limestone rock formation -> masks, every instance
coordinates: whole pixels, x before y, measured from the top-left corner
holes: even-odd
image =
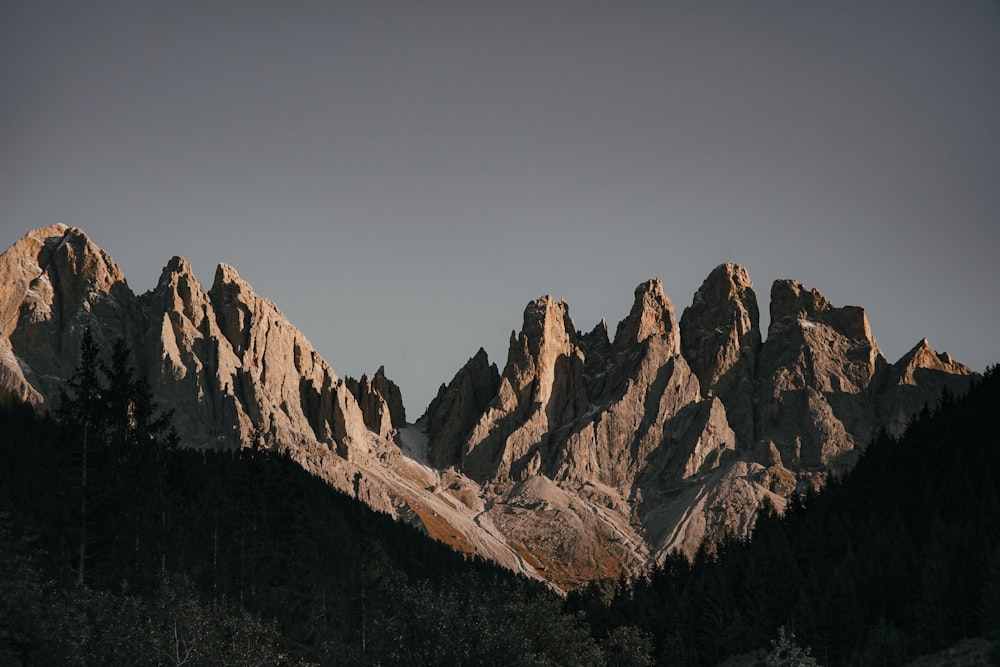
[[[879,395],[878,408],[878,423],[886,428],[889,434],[895,436],[901,436],[912,418],[926,406],[932,408],[945,390],[953,396],[959,396],[967,390],[972,372],[968,367],[955,361],[946,353],[937,353],[925,338],[893,365],[889,371]]]
[[[898,434],[925,404],[934,405],[944,390],[961,395],[976,374],[922,342],[892,366],[883,358],[862,308],[836,307],[818,292],[786,279],[772,285],[768,337],[762,344],[756,297],[745,268],[725,263],[710,273],[679,321],[659,279],[638,285],[629,314],[618,324],[612,341],[605,321],[583,334],[574,327],[567,304],[546,296],[527,304],[520,332],[513,333],[502,374],[481,348],[440,391],[417,424],[407,424],[401,393],[381,367],[371,378],[341,379],[271,301],[256,294],[231,266],[220,265],[207,292],[181,257],[170,259],[154,289],[136,297],[112,259],[77,229],[58,225],[29,233],[0,256],[0,385],[35,403],[51,405],[78,362],[80,337],[88,326],[103,349],[123,337],[161,407],[174,410],[174,422],[185,446],[223,448],[260,445],[278,448],[330,484],[372,506],[423,528],[431,536],[568,590],[590,579],[630,574],[676,550],[689,555],[728,536],[748,536],[764,502],[781,510],[788,498],[850,468],[881,427]]]
[[[957,394],[968,385],[967,369],[935,354],[906,357],[893,375],[881,354],[862,308],[834,306],[817,291],[784,279],[773,284],[768,342],[761,343],[758,306],[752,284],[743,266],[724,264],[712,271],[677,324],[672,305],[656,279],[638,286],[632,308],[610,343],[603,321],[588,334],[576,333],[564,303],[544,297],[528,305],[521,333],[512,335],[508,361],[498,389],[470,435],[441,437],[435,447],[465,439],[464,458],[452,449],[449,463],[478,481],[493,498],[493,521],[530,548],[535,563],[552,577],[567,549],[524,537],[524,526],[538,519],[523,517],[525,489],[550,488],[532,480],[541,477],[603,517],[627,543],[644,542],[645,557],[658,561],[675,548],[691,556],[704,540],[748,535],[763,501],[780,510],[793,493],[821,486],[829,476],[849,469],[886,419],[887,409],[910,416],[920,408],[905,394],[925,395],[947,381]],[[430,421],[447,423],[436,401],[428,411]],[[934,387],[925,372],[943,373]],[[565,504],[559,515],[567,519],[572,506]],[[914,364],[926,374],[915,381]],[[585,540],[579,545],[591,550],[596,542]],[[894,389],[883,391],[891,375]],[[559,494],[548,490],[549,503]]]
[[[31,232],[0,256],[0,381],[4,387],[40,404],[52,404],[60,387],[77,367],[81,333],[89,326],[97,343],[106,350],[121,337],[133,351],[136,370],[149,381],[160,408],[174,410],[174,423],[185,446],[227,448],[254,445],[280,448],[311,472],[376,509],[416,523],[433,536],[533,576],[540,575],[517,555],[498,531],[484,529],[474,518],[483,510],[482,489],[466,477],[454,473],[446,485],[441,474],[420,463],[420,451],[409,449],[417,458],[403,457],[397,441],[421,442],[420,434],[406,426],[401,394],[381,368],[366,385],[367,415],[348,385],[338,377],[303,336],[270,301],[257,295],[232,267],[219,265],[211,290],[204,290],[183,258],[171,258],[153,291],[134,296],[115,263],[80,230],[59,225]]]
[[[760,349],[757,362],[757,392],[756,435],[758,442],[773,443],[784,466],[794,471],[809,472],[820,480],[829,472],[840,473],[851,467],[876,430],[875,394],[888,366],[872,334],[864,310],[856,306],[835,307],[815,289],[807,290],[794,280],[774,281],[771,292],[771,320],[767,339]]]
[[[386,403],[391,422],[396,427],[400,427],[406,424],[406,415],[401,392],[398,386],[390,379],[386,375],[384,366],[380,366],[376,372],[372,379],[372,387],[381,396]]]
[[[398,433],[397,429],[405,425],[405,411],[402,404],[401,393],[397,385],[385,376],[384,367],[380,367],[373,378],[369,379],[367,375],[363,375],[360,381],[349,378],[345,378],[345,384],[359,405],[366,427],[384,439],[391,440],[395,439]]]
[[[507,364],[501,376],[498,393],[476,424],[464,445],[462,471],[478,481],[492,480],[503,484],[536,473],[546,453],[550,433],[584,412],[587,404],[583,380],[583,355],[576,343],[576,334],[565,303],[545,296],[529,304],[525,310],[521,334],[515,336],[512,332]]]
[[[448,385],[442,385],[436,397],[427,408],[426,429],[429,437],[428,456],[431,465],[438,468],[444,468],[461,462],[463,443],[499,389],[500,377],[496,365],[489,362],[488,355],[482,347],[478,352],[463,366]]]
[[[236,388],[243,380],[242,363],[221,332],[211,300],[195,277],[189,264],[180,257],[173,257],[163,270],[157,286],[139,299],[140,308],[150,324],[140,345],[132,349],[142,351],[143,366],[160,403],[174,409],[174,424],[189,445],[232,449],[239,448],[243,437],[252,430],[252,422]]]
[[[747,445],[753,443],[753,386],[757,355],[761,346],[758,305],[752,283],[745,269],[738,265],[727,262],[713,270],[695,294],[691,306],[685,309],[680,321],[682,349],[685,358],[700,381],[703,393],[714,392],[726,406],[728,419],[742,444]]]
[[[80,341],[84,330],[89,326],[97,343],[108,345],[119,337],[127,338],[138,330],[132,294],[119,268],[107,254],[91,242],[81,230],[60,224],[30,232],[0,257],[0,333],[5,340],[0,346],[0,358],[6,385],[24,397],[44,403],[57,395],[59,386],[78,364]]]

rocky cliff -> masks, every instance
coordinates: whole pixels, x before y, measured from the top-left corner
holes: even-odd
[[[135,296],[116,264],[79,229],[58,225],[29,233],[0,256],[0,384],[30,401],[49,406],[78,362],[80,336],[88,326],[104,349],[122,337],[134,352],[136,369],[148,380],[161,407],[175,410],[174,422],[186,447],[237,448],[255,441],[287,452],[305,468],[372,506],[423,527],[432,537],[567,588],[591,579],[630,573],[677,550],[689,554],[728,535],[747,536],[765,499],[780,509],[793,493],[822,486],[829,477],[849,469],[880,428],[899,434],[911,417],[945,391],[963,393],[975,374],[923,341],[893,365],[883,358],[862,308],[834,306],[818,292],[786,279],[772,284],[768,336],[762,343],[756,294],[744,268],[726,263],[712,271],[679,319],[659,280],[649,280],[636,288],[632,308],[611,339],[604,321],[585,334],[576,329],[565,303],[546,296],[527,304],[520,330],[513,333],[502,373],[481,348],[439,393],[417,424],[407,424],[400,391],[381,368],[371,377],[340,379],[272,302],[256,294],[231,266],[220,265],[207,292],[181,257],[170,259],[153,291]]]

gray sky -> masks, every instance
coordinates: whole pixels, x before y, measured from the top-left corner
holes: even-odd
[[[333,2],[279,1],[61,2],[0,0],[0,247],[5,248],[30,229],[61,221],[82,228],[117,260],[137,294],[152,288],[171,255],[187,257],[207,288],[219,261],[232,264],[258,293],[274,300],[341,376],[374,372],[381,363],[401,387],[411,420],[480,345],[503,367],[508,339],[528,301],[548,292],[567,301],[577,327],[588,331],[603,316],[612,328],[628,311],[636,284],[659,276],[680,314],[710,269],[726,260],[747,266],[765,311],[772,279],[789,276],[821,291],[837,305],[864,305],[883,350],[892,362],[923,337],[978,370],[1000,360],[997,262],[1000,246],[1000,2],[825,2],[800,0],[749,2]]]

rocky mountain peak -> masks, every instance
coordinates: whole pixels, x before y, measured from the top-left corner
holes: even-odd
[[[692,305],[685,309],[680,320],[681,342],[684,355],[706,390],[714,385],[729,372],[745,355],[749,355],[749,363],[752,370],[753,358],[760,346],[759,311],[753,286],[744,268],[735,264],[722,264],[712,271],[694,295]]]
[[[376,372],[372,379],[372,387],[376,391],[385,399],[391,419],[391,422],[395,428],[400,428],[406,424],[406,415],[401,393],[399,387],[391,380],[386,375],[384,366],[380,366]]]
[[[359,381],[345,377],[345,384],[356,400],[361,410],[364,422],[368,429],[387,440],[394,439],[399,431],[406,423],[401,393],[397,385],[386,377],[383,365],[371,379],[364,373]]]
[[[196,277],[190,264],[182,257],[174,256],[163,269],[157,284],[153,291],[157,297],[170,303],[173,310],[183,313],[187,318],[194,320],[200,320],[204,313],[204,304],[207,300],[207,296]]]
[[[556,301],[551,295],[545,295],[527,305],[524,311],[521,332],[518,338],[519,344],[531,358],[531,362],[538,367],[550,363],[552,356],[566,352],[575,341],[575,329],[569,315],[569,307],[563,300]]]
[[[756,357],[761,345],[758,304],[752,283],[744,267],[737,264],[721,264],[712,271],[694,295],[692,305],[684,310],[680,323],[682,353],[700,382],[703,395],[713,392],[717,394],[726,407],[733,428],[742,443],[749,443],[753,437],[753,377],[756,365]]]
[[[770,310],[771,326],[781,325],[788,322],[804,318],[811,318],[832,308],[832,304],[816,289],[808,290],[799,282],[789,279],[778,279],[773,282],[770,295]]]
[[[164,267],[158,282],[158,286],[166,284],[176,283],[178,278],[187,279],[194,278],[194,273],[192,268],[188,261],[182,257],[178,256],[173,256]]]
[[[219,263],[217,266],[214,279],[214,285],[227,284],[238,284],[243,283],[243,281],[234,267],[225,263]]]
[[[838,472],[850,468],[875,432],[877,417],[873,398],[881,384],[888,367],[873,336],[864,309],[854,306],[835,307],[815,289],[808,290],[794,280],[777,280],[772,287],[771,318],[768,336],[758,356],[757,376],[758,382],[757,439],[774,444],[786,466],[798,471],[826,469]]]
[[[428,407],[423,418],[428,436],[428,459],[434,467],[443,468],[458,464],[463,456],[462,444],[497,394],[500,383],[500,375],[496,365],[490,363],[486,352],[481,346],[476,354],[468,360],[447,385],[442,384],[436,397]]]
[[[606,322],[603,318],[589,333],[578,336],[580,345],[585,357],[584,373],[587,397],[590,402],[596,402],[602,394],[606,383],[606,379],[612,360],[612,347]]]
[[[236,270],[229,265],[220,263],[216,270],[213,285],[208,294],[214,307],[222,333],[232,346],[237,355],[241,356],[250,344],[250,327],[255,303],[258,299],[249,285],[242,280]]]
[[[23,395],[54,397],[61,378],[67,377],[78,362],[79,342],[85,328],[90,327],[97,342],[110,344],[115,338],[128,336],[136,327],[134,297],[118,265],[79,229],[59,224],[30,232],[10,247],[0,259],[0,331],[7,340],[0,348],[10,347],[2,364],[11,384]]]
[[[969,375],[973,372],[965,365],[955,361],[947,352],[938,353],[930,344],[927,338],[923,338],[920,342],[908,351],[893,367],[898,368],[905,368],[909,374],[906,379],[912,380],[912,373],[922,369],[935,370],[957,375]]]
[[[401,394],[383,368],[359,381],[341,380],[272,301],[257,295],[232,267],[221,263],[207,292],[181,257],[170,259],[155,289],[136,298],[113,261],[78,229],[59,225],[29,233],[0,258],[0,384],[36,402],[49,401],[78,363],[79,335],[89,325],[103,349],[124,337],[162,408],[175,410],[174,423],[187,446],[225,448],[255,443],[282,448],[305,468],[375,508],[424,527],[430,535],[567,588],[593,578],[624,575],[677,549],[691,556],[703,542],[748,535],[765,499],[780,509],[795,490],[820,487],[829,476],[848,470],[880,427],[898,433],[925,404],[933,405],[944,389],[962,394],[974,374],[922,341],[891,367],[882,357],[861,307],[836,307],[818,292],[786,279],[773,283],[769,339],[761,345],[756,297],[747,272],[737,264],[721,264],[708,275],[679,321],[659,279],[638,285],[630,312],[619,324],[612,344],[605,321],[586,334],[575,330],[566,303],[546,295],[527,304],[520,332],[513,332],[502,375],[481,348],[440,391],[417,426],[406,425]]]
[[[953,360],[949,354],[936,352],[925,337],[891,366],[879,394],[877,406],[879,421],[891,435],[898,436],[904,432],[911,418],[926,406],[933,406],[946,390],[954,396],[963,394],[973,373],[968,367]]]
[[[533,455],[538,450],[544,435],[551,429],[568,423],[586,408],[586,393],[583,380],[584,354],[577,345],[576,332],[569,314],[568,305],[547,295],[529,303],[524,311],[522,329],[516,337],[512,336],[507,363],[502,374],[497,394],[469,437],[465,447],[464,467],[475,480],[495,477],[506,480],[513,474],[523,474],[513,469],[536,471],[541,461]],[[523,467],[529,454],[534,462],[527,468]]]
[[[628,316],[621,321],[617,328],[612,351],[616,356],[625,353],[652,336],[659,336],[665,338],[672,353],[676,354],[680,353],[680,331],[675,318],[673,304],[663,291],[662,281],[654,278],[642,283],[635,289],[633,305]]]

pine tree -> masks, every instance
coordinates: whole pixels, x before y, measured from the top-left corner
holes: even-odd
[[[779,637],[772,641],[772,651],[766,656],[765,663],[768,667],[819,667],[819,663],[811,655],[808,646],[804,649],[795,644],[795,636],[793,632],[786,631],[785,625],[779,628]]]
[[[84,331],[81,342],[80,364],[67,382],[67,389],[60,388],[59,416],[67,432],[80,434],[80,447],[75,454],[79,483],[78,508],[78,525],[77,584],[82,587],[86,584],[88,507],[91,491],[88,481],[88,474],[93,456],[91,443],[101,436],[106,418],[103,389],[98,377],[99,348],[93,338],[91,330],[88,326]]]
[[[101,538],[105,538],[103,558],[117,565],[129,564],[124,570],[138,573],[143,550],[153,548],[155,534],[165,532],[165,451],[177,446],[177,436],[170,423],[171,413],[159,414],[148,383],[137,378],[129,362],[130,352],[123,339],[115,341],[109,362],[102,360],[100,348],[88,327],[81,339],[80,363],[61,392],[58,416],[70,447],[71,464],[79,486],[75,513],[77,517],[77,585],[87,584],[89,563],[95,556],[94,547]],[[93,530],[92,517],[101,515],[104,534]],[[158,547],[162,554],[165,548],[160,538]]]

